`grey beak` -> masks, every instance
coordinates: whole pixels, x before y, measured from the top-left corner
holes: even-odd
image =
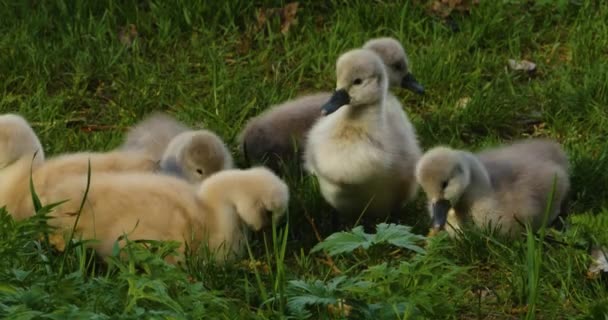
[[[350,103],[350,98],[348,93],[345,89],[341,89],[336,91],[331,97],[329,101],[322,106],[321,111],[322,115],[325,116],[330,114],[336,111],[341,107]]]
[[[451,208],[451,204],[448,200],[442,199],[432,204],[432,227],[436,230],[440,230],[444,228],[447,221],[448,212]]]
[[[417,81],[414,76],[410,73],[409,73],[404,77],[403,78],[401,84],[402,87],[412,91],[418,94],[424,94],[425,90],[423,86],[419,83]]]
[[[177,163],[177,159],[173,157],[172,157],[161,163],[160,169],[162,173],[173,176],[181,178],[184,178],[184,174],[182,169],[180,165]]]

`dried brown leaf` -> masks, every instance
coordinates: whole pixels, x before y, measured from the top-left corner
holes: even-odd
[[[138,36],[138,32],[136,27],[134,24],[130,24],[126,26],[121,28],[118,33],[119,40],[124,46],[129,47],[133,45],[133,43]]]
[[[258,13],[256,18],[257,22],[257,28],[258,30],[262,28],[266,23],[268,19],[273,13],[271,10],[272,9],[267,9],[263,8],[258,10]]]
[[[236,46],[236,50],[237,54],[242,56],[243,55],[247,54],[251,49],[252,45],[252,40],[249,36],[245,36],[240,39],[239,40]]]
[[[471,8],[475,5],[479,4],[479,0],[436,0],[431,3],[429,7],[431,13],[438,16],[442,18],[446,18],[454,11],[465,13],[470,12]]]
[[[297,2],[292,2],[284,6],[281,10],[281,33],[286,34],[289,30],[289,29],[292,25],[296,23],[296,17],[298,9],[299,3]]]
[[[299,2],[292,2],[287,4],[281,8],[263,8],[258,10],[257,19],[257,26],[256,30],[261,30],[268,21],[274,16],[278,15],[280,19],[280,29],[281,33],[286,34],[289,30],[292,25],[296,24],[297,20],[296,18],[299,5]]]

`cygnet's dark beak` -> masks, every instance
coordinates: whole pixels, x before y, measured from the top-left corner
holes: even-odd
[[[447,222],[448,213],[451,208],[451,204],[448,200],[442,199],[432,203],[432,228],[437,231],[442,230]]]
[[[405,76],[404,76],[401,82],[401,86],[418,94],[424,94],[425,90],[423,86],[419,83],[417,81],[414,76],[410,73],[409,73]]]
[[[182,169],[175,158],[173,157],[172,157],[161,163],[160,167],[160,171],[165,174],[173,176],[180,178],[184,178],[184,174]]]
[[[350,103],[350,97],[347,91],[342,89],[336,91],[331,97],[329,101],[322,106],[321,111],[322,115],[325,116],[330,114],[336,111],[341,107]]]

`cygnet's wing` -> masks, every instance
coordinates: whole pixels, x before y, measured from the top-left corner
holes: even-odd
[[[555,145],[541,141],[530,141],[528,142],[519,142],[506,147],[493,149],[479,153],[478,157],[487,170],[498,199],[507,212],[518,215],[521,219],[530,219],[534,226],[539,226],[548,203],[555,177],[557,179],[554,197],[553,209],[549,217],[549,221],[553,220],[559,211],[560,206],[569,188],[570,184],[567,169],[560,158],[561,148],[555,149]]]

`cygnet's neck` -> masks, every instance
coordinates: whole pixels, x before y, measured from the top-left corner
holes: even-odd
[[[479,199],[489,197],[493,192],[488,172],[484,166],[475,155],[469,152],[462,152],[461,155],[463,159],[470,171],[470,181],[468,186],[461,198],[462,204],[466,207],[470,207],[470,205]]]
[[[384,127],[386,119],[386,108],[385,104],[386,98],[386,94],[381,97],[374,103],[363,105],[359,105],[355,106],[349,105],[344,115],[345,122],[350,126],[364,127],[371,130]]]

